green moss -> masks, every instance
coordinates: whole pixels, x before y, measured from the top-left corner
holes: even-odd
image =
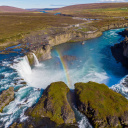
[[[127,99],[120,94],[115,92],[107,87],[105,84],[100,84],[94,82],[90,82],[86,83],[76,83],[75,86],[76,90],[76,94],[80,96],[79,97],[80,102],[81,102],[88,106],[89,103],[90,107],[96,111],[97,111],[97,113],[96,118],[97,118],[101,119],[106,120],[107,115],[108,116],[116,116],[120,117],[125,111],[128,111],[128,103]],[[87,114],[86,111],[85,113]]]
[[[46,90],[39,101],[39,102],[29,114],[31,116],[37,119],[44,117],[42,116],[47,117],[51,118],[49,119],[57,123],[58,124],[63,124],[64,122],[64,120],[62,116],[62,109],[63,109],[70,113],[70,111],[72,111],[69,104],[67,100],[67,94],[69,91],[69,89],[65,83],[61,82],[54,82],[56,83],[52,83]],[[75,120],[74,121],[75,123]]]

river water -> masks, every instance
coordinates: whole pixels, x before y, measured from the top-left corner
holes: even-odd
[[[15,91],[15,99],[8,105],[4,108],[3,113],[0,113],[0,127],[8,127],[11,123],[19,117],[21,122],[28,117],[24,116],[24,111],[29,107],[36,103],[40,97],[43,91],[50,83],[58,81],[64,81],[68,85],[70,89],[74,89],[74,83],[79,82],[83,82],[94,81],[100,83],[105,83],[109,87],[122,94],[127,98],[128,94],[127,95],[128,89],[121,84],[123,80],[128,73],[128,70],[121,65],[121,64],[116,62],[116,61],[112,55],[111,51],[111,47],[116,43],[118,43],[125,38],[117,33],[122,31],[125,29],[114,29],[104,32],[102,36],[97,38],[84,41],[84,45],[80,44],[83,42],[71,43],[67,43],[56,46],[52,49],[52,59],[41,62],[38,65],[31,68],[28,63],[27,57],[21,57],[24,55],[20,53],[11,53],[8,55],[0,55],[0,92],[12,86],[14,87]],[[82,115],[80,120],[78,122],[80,128],[85,128],[88,126],[84,123],[88,120]],[[37,89],[40,88],[41,90]]]

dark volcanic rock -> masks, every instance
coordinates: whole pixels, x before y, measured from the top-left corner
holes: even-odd
[[[117,127],[128,127],[128,100],[123,97],[122,95],[117,93],[110,89],[105,85],[104,84],[100,84],[93,82],[89,82],[87,83],[79,83],[75,84],[75,91],[77,103],[78,110],[87,116],[90,121],[94,127],[99,127],[97,128],[106,127],[112,127],[110,128]]]
[[[123,66],[126,66],[124,67],[128,68],[128,45],[127,41],[128,43],[128,38],[127,37],[123,40],[125,41],[120,42],[122,43],[116,44],[115,45],[111,47],[112,54],[116,60],[117,62],[121,62]]]
[[[70,124],[72,125],[68,125],[62,124],[63,125],[58,125],[54,122],[52,121],[48,118],[45,118],[45,117],[41,119],[37,119],[36,117],[36,121],[34,118],[30,118],[28,119],[24,122],[20,123],[16,123],[16,122],[11,125],[10,128],[79,128],[77,126]]]
[[[121,35],[125,37],[127,34],[128,36],[128,28],[127,28],[123,31],[118,33]]]
[[[42,96],[36,105],[28,109],[25,113],[25,114],[30,117],[24,122],[22,123],[15,123],[10,127],[13,128],[19,128],[20,125],[21,127],[22,128],[53,128],[58,127],[63,128],[61,127],[68,128],[77,128],[77,126],[75,126],[76,121],[75,119],[75,115],[67,99],[67,94],[69,91],[69,89],[65,83],[61,82],[56,82],[54,83],[53,83],[45,89]]]

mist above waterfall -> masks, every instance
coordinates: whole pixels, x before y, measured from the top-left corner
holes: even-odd
[[[41,62],[41,66],[34,66],[31,71],[31,69],[27,61],[28,61],[26,57],[22,59],[19,63],[16,63],[14,67],[17,71],[28,84],[30,86],[38,88],[42,88],[44,89],[53,82],[59,81],[63,81],[64,82],[72,89],[74,88],[74,84],[78,82],[85,82],[92,81],[100,83],[104,83],[109,86],[113,85],[123,77],[126,75],[126,69],[124,68],[119,64],[117,64],[111,53],[110,47],[107,46],[109,46],[114,44],[114,43],[119,41],[119,39],[122,40],[120,36],[116,33],[122,30],[118,29],[115,29],[117,30],[111,30],[106,32],[100,37],[95,39],[89,40],[83,45],[81,45],[81,43],[64,44],[54,47],[52,51],[52,59]],[[70,56],[75,56],[76,59],[71,61],[67,59],[67,61],[65,58],[66,69],[64,69],[62,65],[61,60],[58,56],[57,51],[63,55]],[[39,65],[38,60],[35,55],[36,54],[33,54],[35,62],[35,65]],[[69,81],[70,79],[70,85],[68,85],[67,80],[67,76]],[[68,76],[65,75],[65,70],[68,71]]]

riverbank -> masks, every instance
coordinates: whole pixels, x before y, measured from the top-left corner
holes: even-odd
[[[31,50],[28,51],[35,53],[37,57],[40,61],[48,59],[50,59],[51,50],[48,49],[52,49],[53,46],[59,45],[63,43],[79,42],[91,39],[96,38],[102,35],[103,32],[110,29],[114,29],[118,28],[127,27],[128,25],[128,23],[123,23],[121,24],[114,24],[108,25],[104,27],[100,28],[100,30],[88,32],[73,31],[66,29],[61,29],[61,32],[60,30],[55,34],[47,35],[47,40],[43,41],[46,43],[41,43],[42,41],[43,40],[39,41],[42,36],[40,38],[35,35],[33,38],[35,39],[34,42],[30,40],[32,40],[32,37],[26,40],[26,42],[31,42],[31,46],[27,48]],[[33,59],[29,57],[30,62],[32,65],[32,61]],[[40,47],[42,48],[44,52],[38,52],[40,51]],[[28,52],[28,56],[30,56],[29,54]],[[33,43],[36,42],[39,42],[37,43]],[[44,53],[45,51],[45,55]],[[45,47],[47,48],[44,48]],[[41,59],[42,58],[44,59]]]
[[[17,116],[20,120],[24,120],[26,118],[22,115],[26,109],[30,107],[34,104],[38,102],[38,98],[40,98],[40,89],[36,89],[39,88],[44,89],[54,81],[64,81],[71,89],[74,84],[74,83],[81,82],[95,81],[99,83],[107,83],[107,87],[115,84],[127,74],[126,69],[125,69],[121,66],[115,62],[114,58],[112,57],[111,52],[110,46],[112,46],[115,42],[119,42],[119,40],[123,40],[122,36],[118,35],[117,33],[125,29],[115,29],[108,31],[104,32],[102,36],[101,37],[86,41],[85,45],[81,45],[81,43],[67,43],[55,46],[52,50],[52,59],[45,61],[42,62],[39,67],[35,66],[30,70],[29,71],[26,65],[31,66],[27,63],[27,59],[19,58],[18,62],[18,58],[11,62],[11,63],[7,60],[3,60],[2,64],[7,64],[4,66],[8,65],[8,63],[12,64],[13,62],[14,72],[14,79],[12,76],[11,81],[11,83],[3,85],[3,87],[6,87],[7,85],[14,86],[16,91],[19,86],[19,90],[15,93],[15,97],[14,101],[9,104],[9,105],[5,107],[3,112],[9,116],[4,116],[4,118],[0,120],[1,121],[3,121],[3,122],[3,127],[6,123],[6,127],[7,126],[16,120],[17,120]],[[20,82],[21,84],[20,78],[24,79],[29,86],[24,86],[21,88]],[[11,76],[10,74],[8,77],[4,77],[3,82],[9,77]],[[84,117],[80,120],[83,126],[82,121]],[[10,114],[13,109],[13,114],[9,115]],[[5,117],[8,121],[4,121]],[[67,67],[65,67],[65,62],[66,63]],[[7,67],[2,67],[5,68]]]

